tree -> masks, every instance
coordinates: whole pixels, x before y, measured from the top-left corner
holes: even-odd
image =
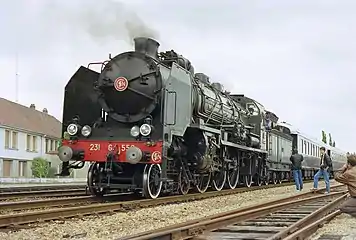
[[[329,145],[332,146],[333,141],[332,140],[331,133],[329,133]]]
[[[332,146],[335,147],[336,145],[334,140]]]
[[[327,143],[327,138],[326,134],[324,130],[322,130],[322,142]]]
[[[33,159],[31,168],[32,172],[32,174],[34,177],[41,178],[46,177],[48,174],[49,168],[49,164],[46,160],[46,159],[39,157],[37,157]]]

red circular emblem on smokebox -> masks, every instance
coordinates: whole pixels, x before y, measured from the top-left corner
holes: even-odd
[[[115,79],[114,83],[114,87],[116,90],[122,92],[120,91],[125,91],[127,89],[128,85],[128,80],[126,78],[122,77],[117,77],[119,78]]]

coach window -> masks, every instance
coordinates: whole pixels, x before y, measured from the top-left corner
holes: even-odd
[[[314,145],[315,149],[315,153],[314,156],[317,156],[317,147],[318,146]]]
[[[305,140],[304,141],[304,153],[307,154],[307,144]]]
[[[317,149],[316,145],[314,145],[314,155],[316,158],[316,151],[318,148]]]
[[[312,143],[309,143],[310,146],[309,155],[312,155]]]

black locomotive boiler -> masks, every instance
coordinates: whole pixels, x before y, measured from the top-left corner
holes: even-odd
[[[69,175],[69,168],[82,168],[86,162],[90,162],[88,173],[88,188],[93,195],[103,195],[113,191],[142,193],[146,198],[156,198],[163,194],[176,193],[187,194],[191,189],[203,193],[210,187],[218,191],[227,188],[233,189],[242,183],[247,186],[251,186],[253,182],[260,185],[271,180],[278,182],[289,178],[289,158],[293,140],[288,131],[277,126],[278,116],[265,110],[261,104],[243,95],[231,94],[225,91],[220,83],[212,83],[207,75],[195,72],[190,61],[174,51],[158,52],[159,43],[152,39],[141,37],[134,39],[135,47],[134,51],[124,52],[102,63],[101,73],[81,66],[65,87],[63,118],[63,141],[58,154],[63,163],[61,175]],[[273,141],[278,141],[278,146],[284,148],[284,155],[272,160]]]

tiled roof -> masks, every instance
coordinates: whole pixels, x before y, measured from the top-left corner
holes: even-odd
[[[22,129],[33,132],[50,136],[59,138],[61,135],[61,129],[62,125],[61,122],[54,117],[48,114],[38,110],[18,104],[3,98],[0,98],[0,125],[3,125],[16,128]]]

